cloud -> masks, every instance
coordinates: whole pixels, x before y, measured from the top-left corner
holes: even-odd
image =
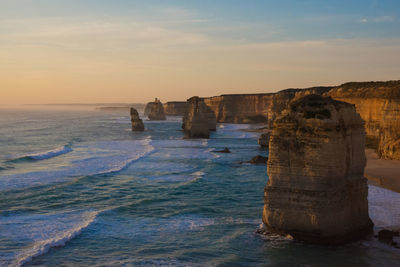
[[[386,15],[386,16],[373,17],[369,18],[363,18],[358,21],[361,23],[384,23],[391,22],[395,21],[395,17],[393,16]]]
[[[0,37],[1,44],[24,45],[30,45],[35,46],[39,45],[56,46],[61,46],[73,48],[92,46],[98,47],[107,46],[147,46],[152,47],[173,46],[202,44],[207,42],[207,36],[199,33],[181,30],[171,27],[161,26],[156,23],[136,21],[128,18],[95,20],[83,19],[72,20],[67,18],[40,18],[38,19],[30,19],[3,21],[1,22]]]

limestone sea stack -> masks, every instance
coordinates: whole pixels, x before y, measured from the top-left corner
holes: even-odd
[[[144,131],[144,125],[142,119],[140,119],[139,115],[136,109],[132,108],[130,108],[131,123],[132,125],[132,131]]]
[[[159,99],[158,101],[157,97],[154,102],[149,102],[146,107],[145,110],[145,115],[147,115],[150,121],[151,120],[166,120],[166,117],[164,111],[163,105]]]
[[[182,129],[185,131],[188,137],[201,138],[209,138],[210,134],[210,131],[216,131],[216,120],[215,113],[205,104],[203,99],[196,96],[189,99],[187,101],[186,111],[183,117]]]
[[[340,244],[359,239],[371,232],[373,224],[369,217],[367,196],[368,192],[367,184],[363,174],[366,161],[364,149],[365,139],[364,122],[356,111],[354,105],[318,95],[309,95],[292,102],[279,118],[275,121],[269,145],[268,175],[269,179],[264,191],[264,202],[263,221],[269,232],[293,236],[295,239],[317,244]]]

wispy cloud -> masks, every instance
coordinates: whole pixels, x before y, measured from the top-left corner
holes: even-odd
[[[387,16],[372,17],[368,18],[364,18],[360,19],[360,22],[363,23],[384,23],[391,22],[395,21],[395,17],[394,16],[386,15]]]
[[[79,48],[92,45],[99,47],[109,44],[112,45],[127,45],[131,46],[140,45],[144,45],[154,47],[158,46],[187,45],[201,44],[207,41],[207,36],[203,34],[171,28],[164,27],[154,23],[148,22],[135,21],[129,18],[108,20],[91,20],[85,19],[77,20],[73,20],[65,18],[40,18],[38,19],[30,19],[2,21],[2,29],[0,29],[0,44],[29,45],[41,44],[67,46]]]

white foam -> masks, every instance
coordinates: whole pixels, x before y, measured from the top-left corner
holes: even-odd
[[[6,239],[18,240],[25,245],[11,254],[9,258],[0,259],[0,265],[15,266],[21,266],[29,262],[35,257],[42,255],[48,252],[50,248],[63,246],[69,241],[77,236],[94,221],[99,213],[98,211],[88,211],[84,212],[65,213],[42,215],[31,215],[13,216],[2,218],[0,225],[3,230],[0,237],[6,236]]]
[[[253,132],[243,131],[252,127],[252,125],[248,124],[233,124],[225,123],[219,125],[217,133],[218,135],[222,134],[224,136],[221,138],[252,138],[257,137],[258,134]]]
[[[198,171],[193,173],[190,175],[195,176],[200,176],[201,177],[205,175],[205,173],[200,171]]]
[[[102,174],[107,174],[121,171],[137,160],[151,153],[155,148],[149,144],[151,140],[147,140],[96,142],[81,144],[74,147],[74,151],[70,153],[70,162],[63,162],[62,167],[53,168],[43,171],[33,171],[2,176],[0,180],[0,190],[8,190],[41,185],[65,181],[71,177],[86,176]]]
[[[380,228],[389,227],[400,227],[400,194],[377,186],[369,185],[369,193],[368,197],[369,205],[369,214],[376,227]]]

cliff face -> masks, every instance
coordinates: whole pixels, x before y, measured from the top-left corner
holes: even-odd
[[[186,108],[186,101],[182,102],[176,101],[172,102],[168,102],[163,105],[165,114],[169,116],[183,116],[185,112]]]
[[[368,136],[379,140],[379,155],[384,158],[400,159],[400,81],[390,81],[388,82],[375,82],[353,83],[347,83],[332,89],[327,94],[335,99],[355,104],[357,111],[365,121],[366,132]]]
[[[280,91],[274,94],[270,103],[267,109],[268,125],[271,129],[275,120],[275,119],[281,115],[282,111],[286,109],[291,101],[295,100],[310,94],[322,94],[329,91],[333,87],[311,87],[313,88],[301,89],[288,89]]]
[[[378,152],[382,158],[396,159],[400,159],[400,122],[400,81],[391,81],[387,82],[372,82],[348,83],[335,87],[316,87],[305,89],[287,89],[276,93],[264,94],[223,95],[214,97],[204,98],[204,102],[216,113],[217,122],[236,123],[266,123],[271,129],[276,118],[280,116],[283,110],[287,108],[290,102],[307,95],[312,94],[327,95],[337,100],[355,104],[357,111],[365,121],[366,132],[368,137],[376,140],[379,145]]]
[[[204,102],[216,113],[217,122],[234,123],[263,123],[272,122],[287,106],[291,100],[310,94],[321,94],[332,88],[330,87],[313,87],[315,88],[301,89],[289,89],[281,91],[277,93],[259,94],[248,94],[226,95],[204,98]]]
[[[256,123],[260,122],[263,123],[267,122],[268,107],[270,103],[273,94],[249,94],[247,95],[226,95],[204,98],[204,102],[215,112],[216,118],[218,122],[233,123]]]
[[[215,113],[205,104],[203,99],[198,97],[193,97],[189,99],[188,98],[185,114],[182,120],[182,129],[187,133],[188,137],[203,138],[209,138],[210,131],[216,131],[216,120]]]
[[[358,239],[362,237],[372,229],[372,223],[368,216],[367,185],[366,180],[363,176],[366,159],[364,150],[365,134],[363,121],[357,113],[353,105],[317,95],[310,95],[292,102],[287,110],[283,111],[283,115],[275,121],[269,145],[269,153],[268,170],[269,180],[265,188],[263,220],[269,231],[281,234],[290,234],[296,239],[314,243],[336,244]]]

